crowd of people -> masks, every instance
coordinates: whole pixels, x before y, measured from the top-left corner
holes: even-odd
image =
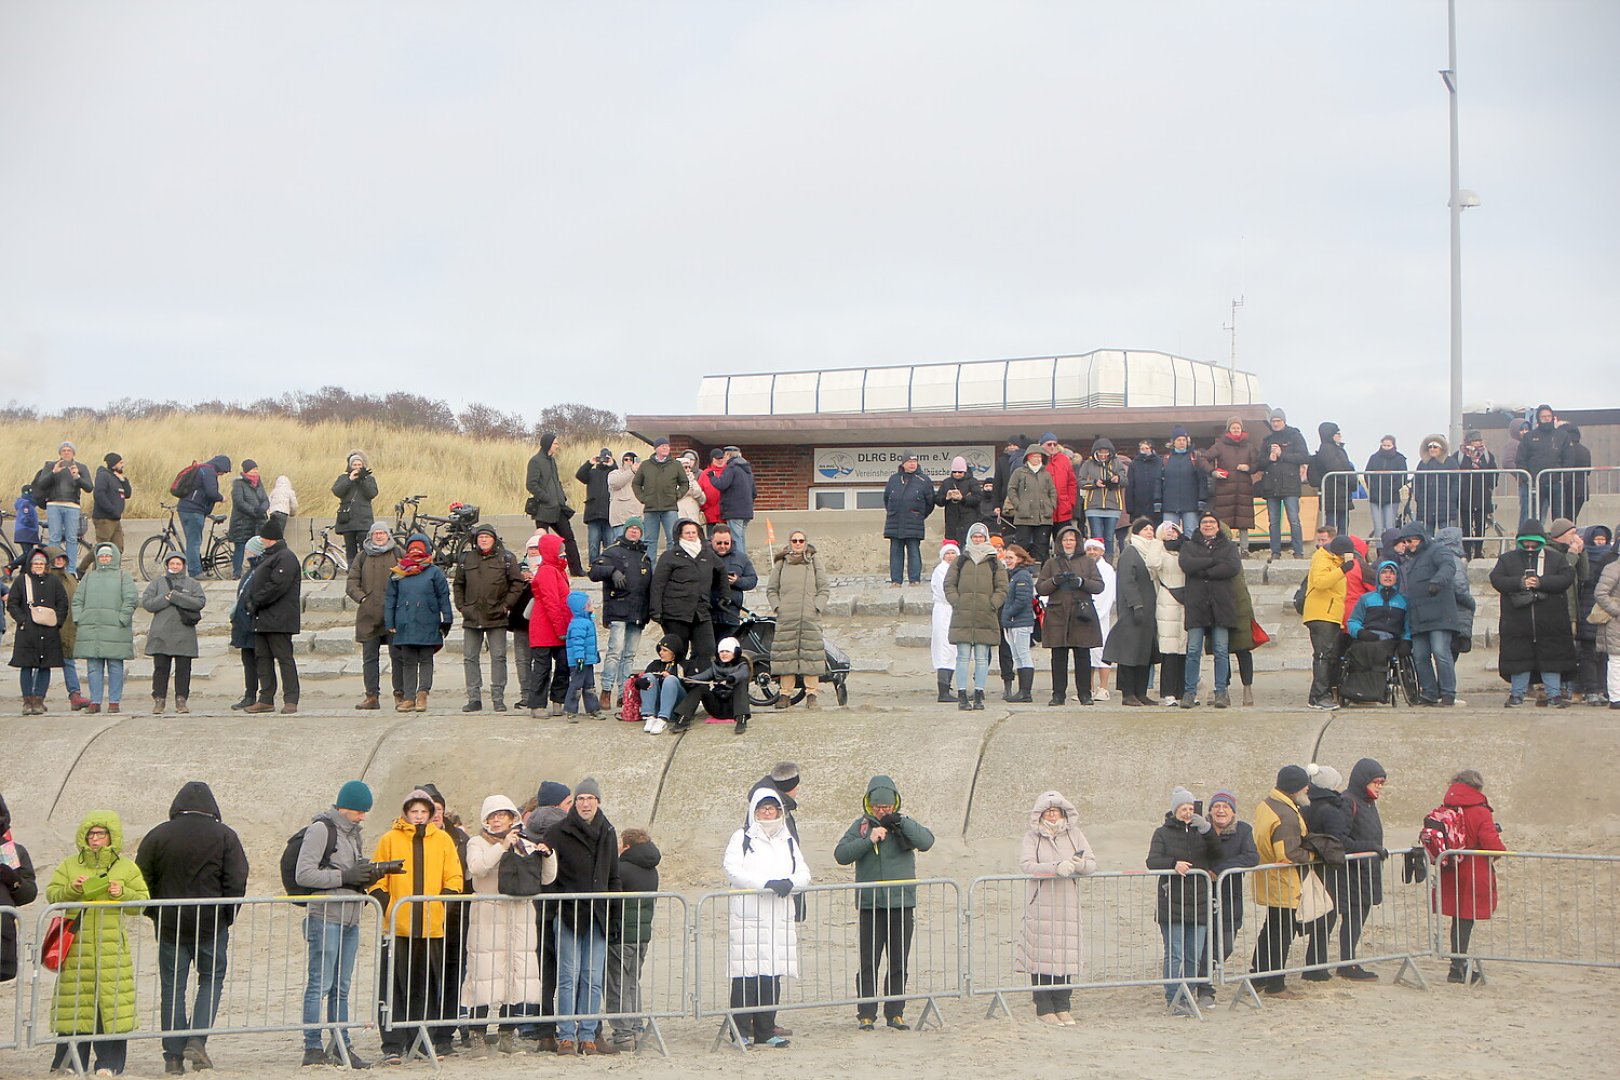
[[[602,785],[588,776],[572,787],[548,779],[522,808],[501,793],[486,796],[473,829],[464,829],[435,784],[423,783],[404,795],[399,815],[372,845],[363,832],[375,798],[368,784],[352,779],[288,841],[281,868],[285,890],[307,903],[303,1065],[369,1064],[349,1040],[349,1000],[368,893],[383,906],[384,946],[392,953],[381,1061],[401,1064],[422,1029],[437,1053],[507,1054],[610,1055],[647,1045],[642,975],[657,921],[660,852],[644,828],[616,829],[606,812]],[[1247,909],[1261,920],[1248,970],[1258,993],[1291,998],[1286,973],[1302,968],[1305,981],[1378,979],[1358,957],[1362,930],[1384,898],[1389,850],[1378,805],[1388,774],[1379,762],[1363,757],[1345,780],[1329,765],[1285,765],[1247,823],[1232,789],[1216,789],[1207,807],[1183,786],[1172,790],[1164,820],[1149,838],[1145,867],[1158,873],[1155,921],[1162,935],[1164,994],[1172,1015],[1188,1015],[1214,1000],[1213,956],[1228,964]],[[118,1075],[140,1012],[127,918],[143,912],[155,924],[162,1028],[180,1032],[213,1027],[221,1005],[237,899],[247,895],[250,860],[207,783],[192,780],[178,790],[166,821],[147,831],[130,859],[118,812],[88,811],[75,833],[76,850],[55,866],[44,891],[48,903],[86,906],[53,988],[49,1030],[59,1036],[53,1071],[77,1053],[79,1069]],[[793,1033],[776,1022],[783,980],[799,977],[799,935],[813,874],[798,831],[800,766],[782,761],[748,791],[745,823],[732,834],[718,863],[727,884],[726,971],[740,1036],[754,1047],[786,1048]],[[858,959],[854,990],[857,1027],[903,1029],[917,904],[917,856],[934,846],[933,831],[905,811],[898,784],[881,773],[868,782],[859,813],[832,850],[834,862],[854,869]],[[1073,987],[1084,980],[1087,903],[1077,881],[1101,868],[1069,798],[1048,790],[1036,797],[1018,855],[1026,896],[1012,948],[1013,967],[1029,977],[1036,1017],[1047,1025],[1072,1026]],[[1475,921],[1491,919],[1498,898],[1491,856],[1470,854],[1440,861],[1435,903],[1451,921],[1449,982],[1479,981],[1481,965],[1466,958]],[[1451,841],[1472,852],[1506,851],[1477,771],[1458,772],[1433,815],[1455,815]],[[0,797],[0,905],[27,906],[39,895],[34,863]],[[166,1074],[213,1067],[207,1035],[162,1037]],[[15,924],[0,920],[0,981],[16,978],[19,961]],[[1409,882],[1428,873],[1424,846],[1399,855]],[[219,904],[99,908],[98,904],[182,900],[220,900]],[[1288,962],[1295,936],[1307,942],[1303,965]],[[1211,904],[1220,908],[1221,940],[1210,940]],[[405,903],[410,896],[490,898]],[[1312,892],[1332,898],[1321,914]]]

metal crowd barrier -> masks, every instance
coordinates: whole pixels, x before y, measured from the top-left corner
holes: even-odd
[[[181,1038],[205,1041],[212,1035],[323,1031],[338,1059],[348,1064],[350,1031],[374,1027],[379,969],[377,943],[382,910],[374,898],[356,895],[339,898],[321,895],[304,897],[213,898],[50,904],[40,913],[34,940],[42,943],[53,916],[80,917],[79,933],[58,974],[48,973],[36,955],[31,987],[28,1047],[68,1044],[64,1068],[82,1073],[78,1045],[93,1042],[97,1009],[103,1024],[127,1039]],[[318,922],[317,909],[338,913],[343,904],[357,908],[356,955],[346,1017],[333,994],[320,1002],[319,1019],[304,1021],[310,962],[329,960],[325,936],[310,942],[304,924]],[[106,1016],[104,986],[129,980],[135,1002],[128,1032],[117,1032],[125,1017]],[[170,1002],[163,991],[170,984],[176,989]]]
[[[721,1018],[714,1046],[727,1042],[740,1050],[747,1047],[736,1018],[764,1011],[814,1009],[918,1001],[924,1004],[912,1027],[944,1026],[938,1002],[961,997],[963,984],[961,927],[964,923],[960,886],[948,879],[921,879],[913,881],[813,885],[803,891],[802,917],[779,927],[774,920],[761,925],[752,915],[758,900],[770,894],[740,889],[704,894],[695,905],[693,968],[696,1018]],[[909,931],[909,947],[897,951],[904,963],[894,966],[895,950],[887,950],[880,966],[885,975],[866,986],[862,971],[863,948],[870,953],[879,936],[904,937]],[[739,1000],[737,979],[776,976],[777,1003],[748,1005],[746,989]],[[901,889],[915,890],[915,908],[862,908],[861,898],[897,900]]]
[[[1463,961],[1469,980],[1483,981],[1482,961],[1620,968],[1620,856],[1606,856],[1448,849],[1440,856],[1438,873],[1431,868],[1435,919],[1434,952],[1440,959]],[[1465,927],[1452,915],[1475,914]],[[1494,907],[1479,903],[1494,894]]]
[[[17,973],[16,978],[0,985],[0,1015],[10,1014],[11,1023],[0,1029],[0,1050],[17,1050],[24,1045],[24,1022],[28,980],[32,970],[32,945],[25,924],[17,908],[10,906],[0,906],[0,927],[8,925],[15,930]]]
[[[1620,517],[1620,466],[1593,466],[1581,468],[1559,468],[1543,470],[1535,477],[1535,506],[1544,526],[1556,518],[1563,517],[1582,525],[1603,524],[1612,527]]]
[[[1500,550],[1511,546],[1519,524],[1538,503],[1533,480],[1526,470],[1505,468],[1482,470],[1443,469],[1421,470],[1414,468],[1409,471],[1345,471],[1323,474],[1320,489],[1345,486],[1354,491],[1363,477],[1369,497],[1356,500],[1352,507],[1367,505],[1369,514],[1374,503],[1396,506],[1396,527],[1415,521],[1427,527],[1431,534],[1446,526],[1461,528],[1464,543],[1472,546],[1495,540]],[[1370,494],[1391,480],[1399,482],[1398,498],[1392,503],[1370,499]],[[1318,500],[1318,525],[1329,520],[1323,501]],[[1379,518],[1372,516],[1374,540]]]
[[[489,895],[420,895],[403,898],[387,912],[384,1016],[384,1052],[398,1052],[405,1061],[419,1055],[438,1065],[435,1043],[448,1044],[459,1028],[470,1028],[477,1039],[492,1025],[526,1038],[539,1024],[576,1024],[576,1042],[616,1039],[618,1044],[653,1045],[666,1057],[670,1056],[657,1021],[690,1015],[688,909],[684,896],[668,892],[597,894],[547,893],[540,897]],[[559,972],[566,956],[585,970],[586,999],[565,998],[560,986],[556,1005],[543,999],[542,963],[547,955],[557,957]],[[446,937],[425,935],[463,916],[466,924],[460,955],[449,954]],[[577,933],[572,928],[596,927],[596,933]]]
[[[1193,880],[1205,913],[1213,911],[1213,879],[1206,871],[1194,870],[1185,875],[1164,871],[1102,872],[1074,878],[997,875],[975,878],[969,888],[967,993],[992,996],[986,1017],[1002,1012],[1011,1017],[1006,995],[1042,991],[1156,986],[1173,989],[1172,1002],[1185,1002],[1196,1016],[1202,1017],[1196,998],[1197,985],[1210,982],[1210,950],[1206,947],[1197,959],[1197,977],[1191,979],[1167,971],[1164,936],[1156,921],[1159,892]],[[1034,984],[1036,976],[1055,981]]]

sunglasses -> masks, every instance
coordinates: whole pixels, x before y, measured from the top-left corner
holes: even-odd
[[[807,540],[804,538],[791,538],[789,544],[798,545],[806,544]]]

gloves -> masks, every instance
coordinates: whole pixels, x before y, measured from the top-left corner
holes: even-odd
[[[891,812],[880,819],[879,824],[885,828],[892,831],[897,831],[901,828],[902,822],[902,816],[896,812]]]
[[[450,622],[440,622],[439,627],[441,636],[445,636],[448,635],[454,624]]]
[[[1057,863],[1056,870],[1057,875],[1063,877],[1071,877],[1075,875],[1076,866],[1075,859],[1071,857],[1063,859]]]
[[[792,888],[792,882],[788,879],[781,878],[771,880],[766,882],[764,888],[774,893],[779,897],[785,898],[790,895]]]
[[[1432,582],[1427,586],[1427,594],[1431,597],[1439,595],[1441,591],[1441,587],[1438,583]]]
[[[20,877],[12,867],[0,865],[0,884],[9,890],[14,889],[20,882]]]
[[[1378,641],[1378,637],[1377,633],[1369,629],[1364,628],[1356,634],[1356,640],[1364,642]]]
[[[372,862],[364,861],[343,869],[342,874],[342,886],[356,888],[365,888],[371,885],[378,877],[375,866]]]
[[[1396,649],[1397,655],[1405,657],[1412,655],[1412,645],[1410,641],[1404,640],[1398,644]]]
[[[1189,823],[1201,834],[1207,834],[1211,828],[1211,824],[1204,816],[1195,814],[1190,818]]]
[[[627,579],[625,573],[621,570],[614,570],[611,576],[612,584],[615,590],[621,591],[625,590],[627,583]]]

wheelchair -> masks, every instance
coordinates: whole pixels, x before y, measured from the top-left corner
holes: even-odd
[[[1418,706],[1421,696],[1415,663],[1409,653],[1403,655],[1396,640],[1371,642],[1353,641],[1343,657],[1339,674],[1340,700],[1344,706]]]

